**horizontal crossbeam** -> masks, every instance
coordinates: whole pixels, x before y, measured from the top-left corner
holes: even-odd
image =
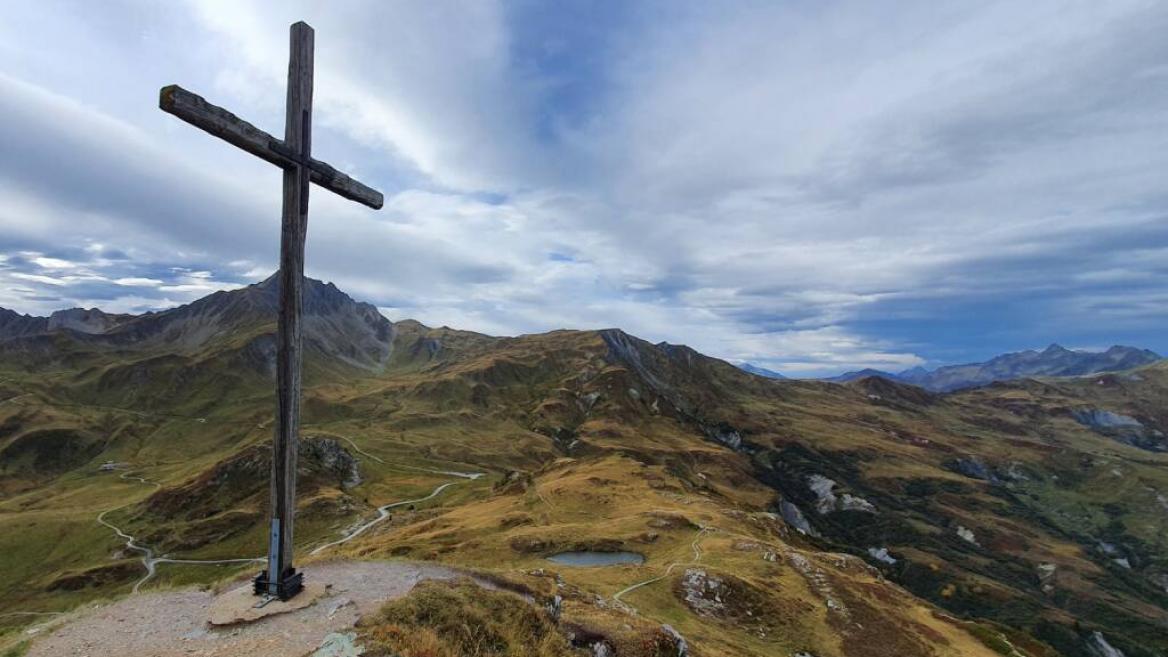
[[[343,197],[379,210],[383,204],[383,194],[337,170],[326,163],[311,158],[302,163],[297,156],[285,143],[226,110],[207,101],[203,98],[176,85],[161,88],[159,105],[162,110],[175,116],[200,129],[275,165],[286,169],[304,165],[308,167],[311,181]]]

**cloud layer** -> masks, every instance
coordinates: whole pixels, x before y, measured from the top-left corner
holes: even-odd
[[[0,306],[37,314],[77,304],[134,312],[187,302],[211,290],[257,281],[276,267],[280,176],[274,169],[157,111],[157,88],[176,81],[278,135],[281,131],[288,24],[303,18],[318,30],[314,153],[387,193],[386,208],[378,214],[319,191],[312,196],[307,271],[381,307],[388,316],[501,334],[616,325],[649,339],[686,343],[713,355],[805,376],[868,366],[889,369],[968,360],[1054,341],[1088,348],[1122,341],[1167,352],[1168,274],[1168,39],[1168,7],[1157,2],[904,3],[739,3],[730,8],[702,3],[573,3],[198,2],[150,7],[124,2],[12,6],[0,37]]]

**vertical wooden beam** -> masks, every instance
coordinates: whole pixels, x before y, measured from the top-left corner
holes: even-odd
[[[310,178],[312,97],[313,93],[313,30],[304,22],[291,25],[285,133],[285,144],[299,164],[284,169],[280,267],[280,296],[277,337],[277,369],[278,405],[273,449],[271,503],[273,521],[268,573],[269,593],[278,594],[276,583],[281,582],[292,567],[301,381],[303,270]]]

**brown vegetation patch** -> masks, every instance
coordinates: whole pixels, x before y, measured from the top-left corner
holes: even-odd
[[[893,612],[892,605],[882,603],[879,608],[852,594],[842,585],[834,588],[848,610],[847,617],[837,613],[830,614],[829,620],[841,636],[845,654],[851,657],[932,657],[935,653],[930,646],[949,645],[948,639],[931,628]],[[922,639],[928,641],[929,645],[922,643]]]
[[[504,515],[499,521],[499,527],[503,529],[508,529],[521,526],[533,524],[534,520],[529,513],[516,512]]]
[[[415,657],[567,657],[572,654],[567,638],[544,612],[511,593],[485,590],[467,578],[453,582],[426,581],[418,585],[408,596],[388,603],[376,614],[359,622],[359,632],[368,657],[388,657],[392,655]]]
[[[659,511],[653,511],[643,514],[650,518],[646,524],[652,528],[661,529],[697,529],[698,525],[682,514]]]
[[[45,588],[49,591],[77,591],[87,588],[104,586],[123,583],[134,577],[144,574],[142,564],[137,561],[123,561],[113,564],[93,568],[79,572],[66,573],[52,580]]]

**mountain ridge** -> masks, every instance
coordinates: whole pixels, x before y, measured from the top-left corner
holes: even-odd
[[[261,282],[231,290],[223,290],[170,309],[134,314],[109,314],[97,308],[72,308],[55,311],[46,317],[23,314],[0,307],[0,343],[20,338],[38,338],[61,330],[94,337],[94,344],[120,344],[165,341],[168,345],[183,344],[193,352],[233,325],[246,324],[262,315],[274,321],[278,300],[278,277],[273,274]],[[999,381],[1036,376],[1078,376],[1131,369],[1163,359],[1157,352],[1116,344],[1103,351],[1070,350],[1054,342],[1044,349],[1007,352],[985,361],[941,366],[931,370],[918,366],[897,373],[869,368],[820,379],[838,384],[875,376],[921,387],[934,392],[949,392]],[[385,364],[395,326],[399,325],[416,333],[432,330],[416,320],[389,321],[371,304],[356,301],[333,284],[305,277],[305,334],[308,347],[337,356],[350,365],[373,370]],[[745,362],[735,365],[744,372],[775,380],[788,379],[780,373]],[[336,340],[333,335],[346,335],[346,340]]]
[[[161,348],[192,354],[258,325],[269,327],[260,339],[268,341],[275,325],[279,295],[278,277],[274,274],[261,282],[231,290],[217,291],[194,301],[173,308],[134,315],[111,315],[96,309],[71,309],[54,312],[49,318],[21,315],[0,307],[0,352],[19,353],[23,345],[35,351],[53,334],[63,334],[85,349],[138,349]],[[358,368],[377,369],[388,359],[395,325],[370,304],[356,301],[332,284],[305,277],[303,333],[306,349],[320,351]]]
[[[1162,360],[1162,356],[1148,349],[1119,345],[1114,345],[1103,351],[1071,350],[1053,343],[1041,351],[1031,349],[1001,354],[986,361],[944,366],[929,370],[918,366],[898,373],[869,369],[849,372],[823,380],[844,383],[870,376],[875,376],[919,386],[935,392],[949,392],[996,382],[1031,377],[1064,377],[1089,375],[1131,369]]]
[[[744,371],[753,374],[767,378],[776,379],[787,379],[788,377],[779,372],[766,368],[758,366],[748,362],[738,363],[737,366]]]
[[[313,281],[306,316],[303,436],[323,456],[358,465],[359,477],[324,476],[310,469],[298,513],[299,539],[307,550],[335,541],[387,502],[418,499],[454,472],[486,473],[431,508],[397,510],[385,524],[348,542],[337,556],[410,558],[483,568],[565,599],[563,613],[610,636],[626,623],[606,597],[659,574],[667,580],[647,594],[628,594],[643,618],[670,619],[700,655],[813,654],[823,657],[986,655],[957,641],[971,633],[989,647],[1007,641],[1028,657],[1087,657],[1093,631],[1130,657],[1153,655],[1139,643],[1168,626],[1168,567],[1159,497],[1167,498],[1168,363],[1089,379],[1017,380],[942,394],[873,376],[842,385],[822,381],[765,379],[683,345],[651,343],[616,328],[497,337],[375,317],[338,289]],[[0,392],[0,550],[25,550],[11,584],[0,582],[0,613],[23,601],[54,605],[62,582],[83,584],[78,596],[127,592],[141,574],[93,517],[106,509],[124,509],[108,517],[163,554],[202,558],[250,556],[263,541],[265,449],[270,439],[274,310],[271,282],[266,281],[92,334],[68,328],[0,341]],[[620,549],[645,555],[647,569],[557,570],[563,587],[549,579],[547,556],[563,551]],[[122,463],[161,487],[138,486],[141,499],[126,500],[128,483],[101,468]],[[93,544],[93,556],[41,551],[37,542]],[[75,520],[34,540],[46,514],[65,516],[72,507]],[[360,368],[347,361],[353,339],[373,341],[375,359],[358,349]],[[705,560],[668,572],[663,567],[695,552],[699,541]]]

